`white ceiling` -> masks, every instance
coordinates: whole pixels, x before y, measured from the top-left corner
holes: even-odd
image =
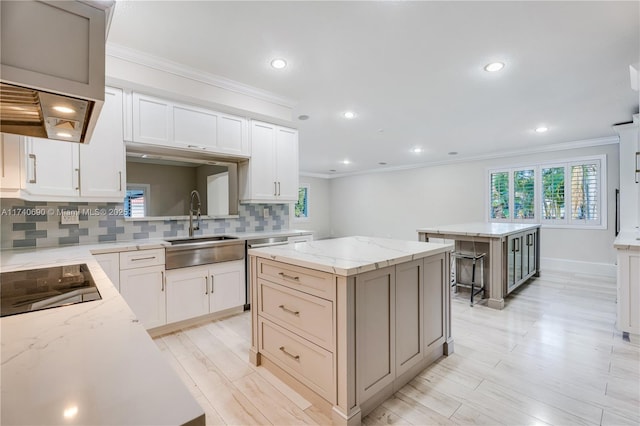
[[[108,41],[284,96],[295,101],[293,118],[305,113],[311,119],[294,123],[300,130],[300,167],[302,172],[336,174],[451,160],[450,151],[459,151],[458,159],[616,135],[611,125],[631,120],[632,114],[638,112],[638,93],[630,89],[629,65],[640,61],[640,2],[418,2],[400,1],[378,2],[297,2],[121,1],[116,6]],[[489,74],[482,67],[495,60],[507,63],[502,72]],[[287,59],[288,68],[277,71],[268,65],[275,56]],[[358,116],[352,120],[343,119],[342,112],[353,109]],[[539,135],[532,130],[543,124],[550,130]],[[420,154],[409,152],[416,145],[426,150]],[[340,164],[345,158],[353,162],[349,165]]]

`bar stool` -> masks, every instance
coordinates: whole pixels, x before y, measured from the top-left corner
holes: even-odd
[[[454,286],[457,293],[457,287],[460,286],[464,288],[470,288],[470,306],[474,306],[474,297],[480,293],[483,293],[483,297],[485,296],[484,273],[484,258],[487,253],[476,253],[452,252],[452,257],[456,259],[456,263],[459,259],[464,260],[472,261],[472,272],[471,283],[459,283],[457,273],[455,280],[452,284],[452,288]],[[476,266],[479,261],[480,265],[480,286],[476,289]]]

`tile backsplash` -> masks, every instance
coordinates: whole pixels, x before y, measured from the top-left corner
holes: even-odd
[[[78,203],[56,202],[33,202],[16,199],[0,199],[1,214],[0,218],[1,248],[40,247],[50,247],[62,245],[125,241],[148,238],[164,238],[188,236],[188,219],[176,220],[125,220],[122,215],[123,207],[122,203]],[[212,219],[200,219],[200,231],[195,231],[195,235],[282,230],[288,228],[289,220],[289,204],[240,204],[238,218]],[[78,211],[79,224],[61,224],[62,211]],[[264,218],[263,214],[265,207],[269,212],[268,218]]]

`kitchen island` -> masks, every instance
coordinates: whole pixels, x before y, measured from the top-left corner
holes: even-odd
[[[250,359],[253,364],[265,366],[329,415],[335,424],[360,424],[362,418],[436,359],[453,352],[453,342],[450,325],[449,256],[453,245],[363,237],[342,238],[249,250],[252,299],[252,343]]]
[[[426,242],[433,238],[451,240],[455,240],[455,251],[467,253],[485,253],[485,263],[483,280],[488,293],[488,307],[496,309],[503,309],[505,296],[533,276],[539,276],[540,270],[540,224],[490,223],[478,222],[417,229],[419,240]],[[461,265],[456,265],[456,279],[461,279],[465,274]],[[468,283],[469,278],[465,277]]]

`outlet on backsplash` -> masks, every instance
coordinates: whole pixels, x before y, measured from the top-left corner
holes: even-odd
[[[270,209],[266,207],[264,208],[263,209],[263,218],[267,219],[270,215],[269,210]]]
[[[62,210],[61,213],[60,217],[61,222],[59,222],[63,225],[68,224],[79,224],[79,215],[77,210]]]

